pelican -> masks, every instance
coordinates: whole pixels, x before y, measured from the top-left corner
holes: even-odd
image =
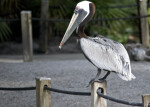
[[[95,13],[95,4],[89,1],[82,1],[77,4],[73,15],[68,27],[64,35],[60,44],[59,48],[61,48],[64,43],[66,42],[76,28],[76,32],[78,36],[78,40],[82,51],[84,55],[92,64],[98,68],[98,71],[96,77],[89,82],[89,84],[93,83],[96,80],[102,81],[106,79],[108,75],[112,72],[115,72],[120,78],[124,80],[129,81],[136,78],[131,72],[131,69],[129,56],[126,50],[122,44],[114,41],[105,37],[100,35],[96,37],[90,37],[85,34],[84,31],[86,25],[92,18]],[[101,72],[102,71],[107,71],[106,75],[102,78],[98,79]]]

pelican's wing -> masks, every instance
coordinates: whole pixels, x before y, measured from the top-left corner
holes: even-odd
[[[110,71],[113,71],[117,73],[122,79],[126,80],[130,80],[135,77],[132,76],[131,70],[129,57],[123,45],[119,43],[113,41],[113,40],[106,38],[102,36],[98,36],[100,37],[90,38],[81,38],[80,40],[81,48],[83,51],[85,55],[93,64],[99,68]]]

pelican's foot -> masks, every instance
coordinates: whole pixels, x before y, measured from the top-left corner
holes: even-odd
[[[92,83],[93,85],[94,81],[99,81],[99,79],[94,79],[96,78],[92,79],[91,80],[87,86],[85,87],[89,87]]]
[[[105,80],[105,78],[102,78],[98,79],[100,83],[104,82]]]

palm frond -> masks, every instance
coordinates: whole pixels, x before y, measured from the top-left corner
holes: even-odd
[[[96,6],[96,13],[94,17],[94,19],[99,19],[120,18],[132,16],[133,14],[137,14],[137,7],[121,8],[110,8],[112,7],[119,6],[123,5],[136,4],[136,1],[134,0],[121,0],[123,1],[117,0],[93,0],[93,1]],[[125,43],[125,39],[126,41],[128,36],[127,34],[123,34],[122,32],[123,28],[124,30],[129,27],[133,26],[133,23],[128,23],[128,21],[126,20],[104,20],[102,21],[96,22],[94,26],[94,29],[91,27],[91,33],[94,32],[95,32],[96,27],[98,27],[97,30],[98,33],[111,38],[112,39]],[[132,8],[132,12],[131,10]]]
[[[0,40],[1,42],[9,39],[10,35],[12,34],[11,30],[8,25],[4,22],[0,22]],[[2,20],[1,17],[0,20]]]

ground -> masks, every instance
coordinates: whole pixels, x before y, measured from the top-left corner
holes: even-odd
[[[17,56],[1,55],[0,66],[0,87],[16,87],[35,86],[35,77],[47,77],[52,78],[52,87],[55,88],[68,90],[75,91],[90,91],[90,87],[86,87],[91,79],[96,75],[97,69],[89,62],[84,58],[82,54],[60,54],[62,55],[56,54],[58,55],[34,55],[34,62],[22,62],[22,60],[18,60],[23,56]],[[141,61],[139,62],[133,62],[132,60],[131,64],[132,68],[132,72],[136,77],[136,79],[129,82],[127,82],[119,78],[116,74],[112,73],[110,75],[107,79],[107,95],[111,96],[115,98],[133,102],[141,103],[142,99],[141,94],[150,94],[150,62]],[[10,91],[0,91],[0,107],[36,107],[36,92],[34,91],[8,92]],[[90,107],[91,101],[91,97],[69,95],[54,93],[52,91],[52,107]],[[132,107],[127,105],[118,104],[110,101],[106,101],[108,102],[108,107]],[[6,58],[10,60],[1,60]]]

